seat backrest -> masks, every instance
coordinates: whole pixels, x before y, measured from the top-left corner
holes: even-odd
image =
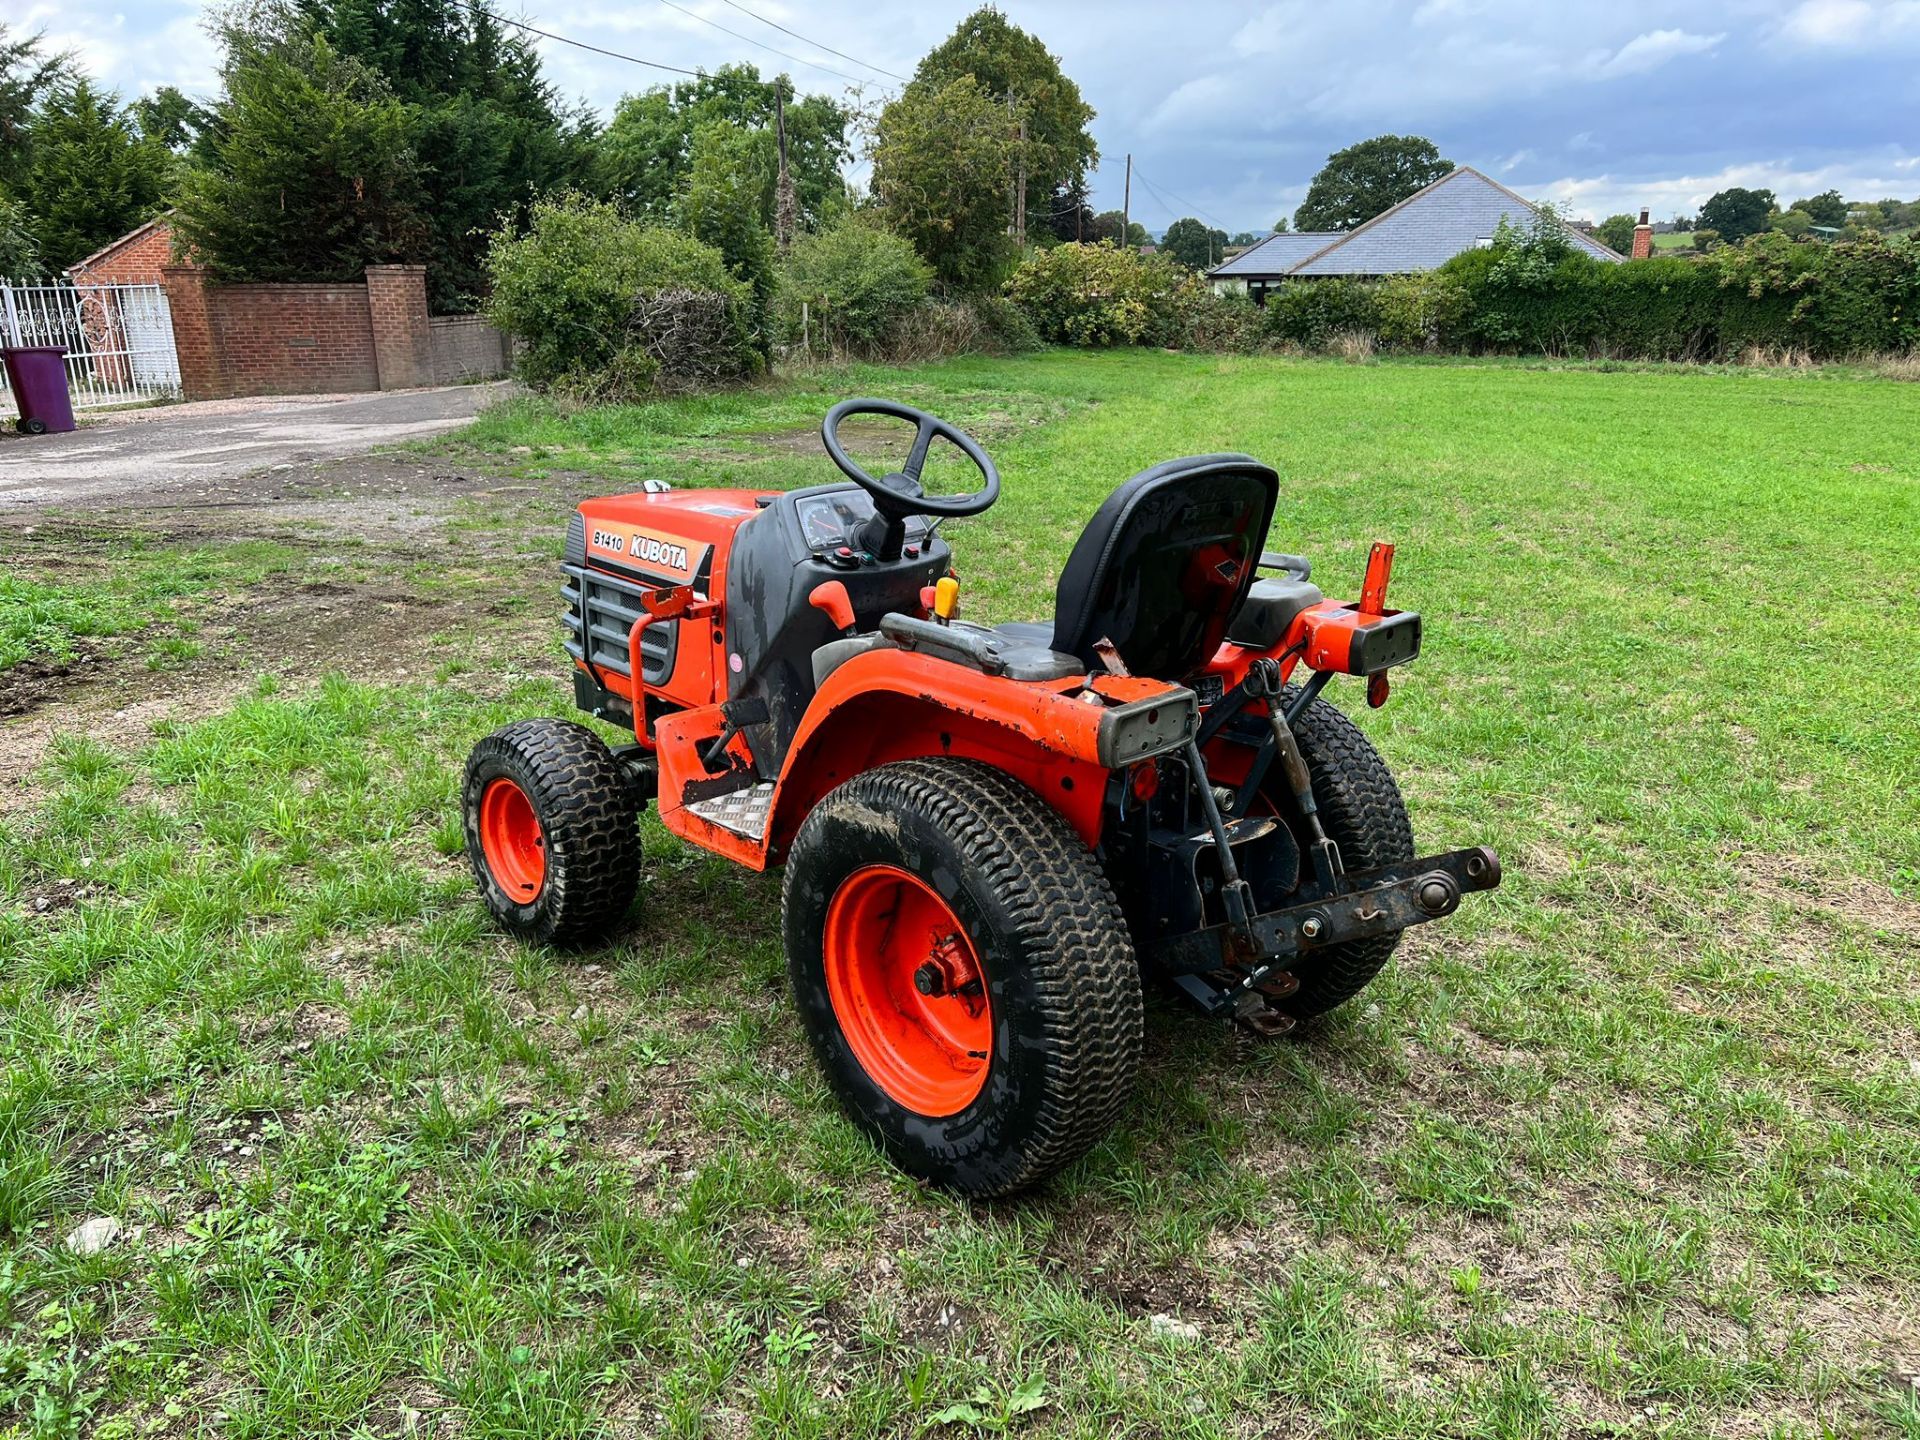
[[[1217,649],[1253,581],[1277,499],[1278,474],[1245,454],[1225,453],[1167,461],[1138,474],[1117,488],[1089,521],[1062,572],[1057,590],[1053,648],[1096,668],[1095,644],[1109,638],[1132,673],[1175,682],[1192,676]]]

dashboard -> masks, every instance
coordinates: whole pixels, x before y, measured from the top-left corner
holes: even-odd
[[[794,496],[795,513],[805,546],[815,555],[826,555],[853,544],[860,529],[875,514],[872,499],[863,489],[851,485],[843,489],[824,489]],[[905,521],[907,544],[922,543],[931,529],[927,517],[915,515]]]

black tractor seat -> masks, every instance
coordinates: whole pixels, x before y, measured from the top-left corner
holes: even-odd
[[[1246,454],[1222,453],[1171,460],[1139,473],[1116,489],[1087,524],[1058,579],[1054,622],[1006,622],[994,628],[1009,643],[1073,657],[1086,670],[1105,668],[1094,646],[1107,639],[1131,673],[1177,682],[1190,678],[1215,653],[1246,600],[1277,501],[1278,474]]]

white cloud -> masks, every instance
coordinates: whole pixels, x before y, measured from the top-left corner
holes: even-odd
[[[1710,52],[1726,38],[1725,32],[1710,35],[1696,34],[1677,29],[1661,29],[1637,35],[1599,66],[1596,73],[1603,79],[1643,73],[1656,69],[1677,58]]]
[[[1845,161],[1802,166],[1786,158],[1727,166],[1712,173],[1636,176],[1611,174],[1566,178],[1530,184],[1517,182],[1512,187],[1532,198],[1564,202],[1578,215],[1601,216],[1649,207],[1658,219],[1677,213],[1693,213],[1715,193],[1734,186],[1773,191],[1782,204],[1834,188],[1850,199],[1906,195],[1912,188],[1911,176],[1895,177],[1916,167],[1920,157],[1891,157],[1878,162]]]
[[[1920,41],[1920,0],[1803,0],[1786,17],[1779,27],[1779,36],[1791,45],[1821,49],[1857,50]]]
[[[1846,194],[1915,194],[1920,168],[1911,119],[1920,100],[1920,0],[1607,0],[1606,4],[1545,4],[1531,0],[1232,0],[1208,13],[1149,0],[1000,0],[1014,22],[1042,38],[1099,113],[1092,127],[1104,159],[1093,179],[1096,210],[1119,205],[1123,154],[1134,153],[1137,171],[1233,228],[1258,228],[1292,207],[1328,152],[1383,131],[1429,135],[1451,159],[1483,167],[1528,194],[1567,197],[1596,213],[1691,205],[1725,183],[1755,183],[1805,195],[1837,185]],[[129,97],[162,83],[205,94],[217,87],[217,53],[200,27],[214,0],[0,0],[7,25],[74,46],[95,77]],[[495,8],[560,34],[671,65],[709,68],[737,59],[791,72],[804,88],[840,95],[847,82],[776,57],[650,0],[521,0]],[[905,75],[973,4],[877,5],[870,0],[748,0],[747,8]],[[565,97],[582,97],[605,114],[621,93],[671,81],[673,75],[541,41],[548,77]],[[858,69],[717,0],[675,2],[778,49],[850,71]],[[1137,182],[1133,201],[1152,225],[1165,222]]]
[[[1816,45],[1850,45],[1864,37],[1873,21],[1873,7],[1865,0],[1806,0],[1788,16],[1781,29],[1789,39]]]

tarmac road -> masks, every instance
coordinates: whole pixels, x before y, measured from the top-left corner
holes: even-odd
[[[157,496],[313,461],[352,455],[455,428],[513,389],[508,382],[364,394],[254,398],[200,402],[103,415],[70,434],[20,437],[9,426],[0,437],[0,514],[13,509],[106,502],[127,495]]]

